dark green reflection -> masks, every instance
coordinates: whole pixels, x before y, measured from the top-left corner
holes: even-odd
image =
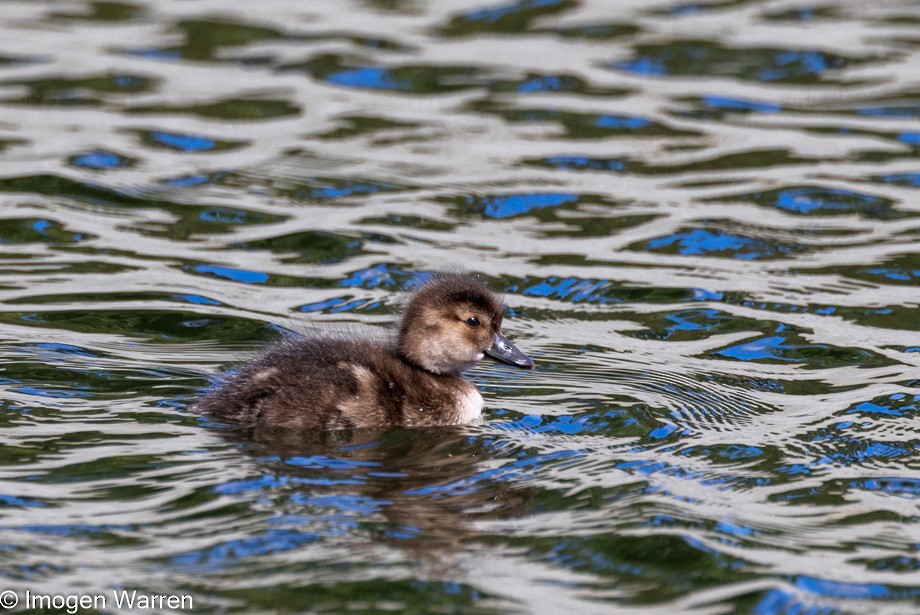
[[[612,579],[630,595],[629,604],[652,604],[674,599],[710,587],[722,586],[755,578],[751,564],[741,559],[705,547],[702,542],[685,535],[664,534],[641,536],[619,534],[612,532],[605,534],[526,539],[502,538],[506,542],[529,549],[530,556],[551,565]]]
[[[188,20],[179,23],[176,28],[184,36],[185,41],[182,46],[169,50],[177,53],[182,58],[187,60],[206,61],[217,60],[217,52],[223,47],[241,46],[253,43],[286,38],[283,33],[275,29],[230,21]]]
[[[861,265],[862,266],[846,265],[827,267],[798,269],[796,273],[815,275],[835,275],[874,283],[878,285],[915,286],[920,280],[920,252],[891,257],[880,263]]]
[[[612,210],[608,216],[590,216],[566,217],[559,220],[570,228],[566,229],[548,229],[540,234],[547,237],[570,237],[577,238],[606,237],[614,235],[623,230],[633,228],[653,221],[661,217],[657,215],[616,215]]]
[[[112,274],[138,270],[140,268],[121,264],[107,262],[103,260],[92,260],[69,263],[65,263],[42,266],[41,273],[45,275],[57,274],[62,275],[105,274]],[[98,255],[105,255],[106,251],[89,247],[85,248],[78,244],[61,244],[58,249]],[[15,276],[23,271],[18,267],[6,268],[0,264],[0,275],[8,275]]]
[[[10,218],[0,220],[0,245],[37,243],[60,244],[74,243],[95,237],[93,235],[65,230],[62,224],[53,220],[33,218]]]
[[[361,253],[362,242],[358,239],[354,239],[333,233],[320,231],[307,231],[235,244],[235,247],[247,249],[263,249],[279,254],[278,261],[284,263],[330,263],[339,262],[347,258]]]
[[[840,11],[837,7],[829,6],[808,6],[807,8],[784,10],[780,9],[762,14],[762,18],[775,21],[808,21],[831,20],[839,17]],[[904,23],[899,21],[898,23]]]
[[[378,217],[370,217],[359,220],[357,224],[368,225],[383,225],[394,226],[424,230],[439,231],[450,231],[455,229],[457,225],[451,222],[445,222],[419,216],[395,214]]]
[[[60,77],[6,82],[7,85],[22,86],[29,90],[25,95],[4,101],[10,103],[37,105],[99,106],[106,102],[105,94],[133,94],[153,91],[158,83],[155,79],[136,75],[122,74],[108,74],[93,77],[77,78]]]
[[[699,160],[684,164],[668,165],[654,165],[635,161],[628,163],[629,171],[641,175],[671,175],[676,176],[688,173],[730,171],[748,169],[757,169],[811,163],[815,160],[796,155],[787,149],[758,150],[754,149],[740,153],[730,154]]]
[[[156,198],[149,193],[133,194],[127,191],[109,188],[96,183],[80,182],[54,175],[35,175],[0,179],[0,192],[34,194],[64,198],[97,206],[141,208],[151,208],[169,212],[173,219],[168,222],[150,222],[138,223],[138,229],[142,234],[168,237],[179,240],[184,240],[198,234],[223,234],[238,226],[263,225],[283,221],[286,217],[268,213],[224,206],[190,205]],[[62,240],[66,236],[53,223],[46,229],[54,239]],[[73,234],[70,241],[76,241],[87,236]],[[0,238],[3,232],[3,226],[0,222]]]
[[[59,196],[78,201],[111,206],[126,206],[130,205],[153,206],[161,202],[149,200],[141,196],[130,195],[123,192],[107,188],[97,184],[78,182],[65,177],[47,174],[34,175],[4,178],[0,178],[0,192],[7,193],[16,193],[37,194],[47,196]]]
[[[632,90],[624,88],[601,87],[593,85],[588,81],[577,76],[566,74],[546,74],[529,72],[524,77],[512,80],[499,79],[490,81],[489,90],[496,93],[517,93],[522,95],[555,92],[567,92],[590,96],[600,96],[606,99],[611,99],[629,94]]]
[[[317,135],[318,138],[333,140],[338,139],[345,139],[392,130],[406,130],[422,127],[421,123],[397,121],[371,116],[350,115],[338,117],[336,121],[339,126],[327,132]]]
[[[283,216],[250,210],[220,206],[181,205],[163,202],[161,208],[173,214],[177,219],[167,222],[147,222],[136,225],[137,230],[143,235],[166,237],[178,240],[186,240],[198,235],[223,235],[238,227],[275,224],[288,218]]]
[[[858,214],[868,218],[888,220],[906,217],[907,213],[893,209],[894,201],[884,197],[842,188],[808,185],[786,187],[767,191],[725,196],[711,199],[716,202],[747,201],[759,205],[778,209],[794,215],[847,215]]]
[[[143,8],[133,4],[118,2],[109,2],[100,1],[89,3],[89,12],[64,12],[52,13],[52,17],[63,19],[80,21],[118,22],[130,20],[140,16],[145,12]]]
[[[100,303],[135,302],[173,302],[177,299],[177,294],[156,291],[140,292],[85,292],[35,295],[10,299],[4,302],[10,305],[26,304],[49,305],[54,304],[95,302]],[[212,300],[211,305],[219,303]]]
[[[636,116],[604,115],[581,113],[545,108],[524,109],[504,107],[488,100],[469,104],[471,112],[484,113],[496,115],[511,123],[556,123],[562,128],[562,134],[554,136],[572,139],[597,139],[628,136],[647,137],[682,137],[701,136],[699,132],[682,129],[672,128],[647,118]]]
[[[408,190],[408,185],[367,178],[357,177],[332,177],[317,176],[304,178],[276,180],[271,178],[266,179],[263,187],[274,195],[281,196],[293,202],[327,202],[333,199],[352,197],[363,197],[367,195],[385,192],[394,192]]]
[[[579,6],[574,0],[553,0],[549,1],[520,0],[506,4],[471,10],[453,17],[446,25],[437,31],[441,36],[469,36],[481,33],[497,33],[510,34],[527,32],[533,29],[533,23],[540,18],[558,14]]]
[[[403,65],[390,68],[374,63],[364,63],[337,55],[317,55],[306,62],[282,65],[279,70],[304,72],[319,80],[350,88],[391,91],[400,93],[433,95],[483,86],[488,81],[481,67],[454,65]]]
[[[301,111],[300,107],[287,101],[281,100],[231,99],[212,103],[187,106],[165,105],[145,106],[129,108],[125,111],[130,113],[175,114],[189,114],[207,118],[240,121],[255,121],[300,115]]]
[[[828,71],[841,69],[868,61],[864,59],[826,52],[806,49],[767,47],[729,47],[711,41],[690,39],[673,41],[659,44],[642,44],[635,46],[633,59],[609,64],[611,68],[647,76],[703,76],[709,78],[723,76],[745,80],[772,83],[831,83],[835,81],[827,76]]]
[[[69,310],[38,312],[0,312],[0,323],[35,326],[82,333],[111,334],[160,341],[193,341],[218,339],[227,344],[265,340],[271,329],[268,323],[248,319],[212,314],[207,315],[185,311],[147,310],[133,308],[121,310],[104,309],[86,310]]]
[[[565,38],[607,40],[631,36],[642,32],[641,28],[635,25],[627,23],[609,22],[598,22],[581,25],[560,27],[550,30],[554,33]],[[542,31],[539,27],[536,31]]]

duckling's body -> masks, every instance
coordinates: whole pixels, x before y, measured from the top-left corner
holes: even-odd
[[[488,288],[470,276],[452,275],[433,279],[418,290],[408,304],[396,344],[390,346],[363,339],[352,339],[342,336],[305,337],[283,341],[233,375],[197,403],[194,410],[243,422],[301,429],[343,429],[365,427],[449,425],[472,422],[482,414],[483,400],[477,389],[460,374],[486,355],[519,367],[532,368],[534,363],[501,335],[502,304]]]
[[[197,404],[197,410],[231,418],[247,423],[259,423],[306,429],[338,429],[389,425],[418,426],[467,423],[479,417],[483,404],[482,397],[473,385],[459,376],[435,374],[409,364],[391,349],[371,342],[333,337],[309,337],[284,341],[250,364]]]

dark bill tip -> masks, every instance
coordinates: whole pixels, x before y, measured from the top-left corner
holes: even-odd
[[[513,344],[500,334],[495,334],[492,346],[485,350],[485,354],[498,361],[504,363],[523,369],[535,369],[535,364],[533,360],[522,352]]]

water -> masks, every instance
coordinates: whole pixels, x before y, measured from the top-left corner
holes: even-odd
[[[195,612],[873,613],[920,613],[920,321],[918,313],[920,206],[920,4],[910,0],[674,3],[554,0],[330,2],[259,1],[7,2],[0,6],[0,404],[0,590],[103,596],[114,613],[113,589],[191,597]],[[539,362],[533,374],[486,363],[471,372],[488,402],[483,426],[341,435],[235,431],[191,415],[185,408],[213,374],[287,331],[360,324],[378,329],[391,322],[404,289],[435,270],[459,266],[481,275],[507,296],[507,335]]]

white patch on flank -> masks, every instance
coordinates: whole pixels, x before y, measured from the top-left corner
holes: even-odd
[[[457,419],[458,423],[470,423],[475,421],[481,417],[484,404],[483,398],[479,392],[475,387],[470,386],[467,390],[461,393],[458,400],[457,413]]]
[[[370,370],[362,365],[354,364],[348,364],[349,369],[350,368],[357,379],[362,389],[365,387],[369,387],[374,377]]]
[[[357,364],[341,361],[336,364],[340,369],[352,371],[357,381],[358,389],[356,394],[350,398],[343,399],[337,407],[344,417],[357,427],[374,425],[379,419],[374,402],[373,383],[375,376],[367,367]]]
[[[266,380],[274,376],[278,372],[277,368],[271,367],[260,371],[256,373],[252,376],[251,380],[256,383]]]

